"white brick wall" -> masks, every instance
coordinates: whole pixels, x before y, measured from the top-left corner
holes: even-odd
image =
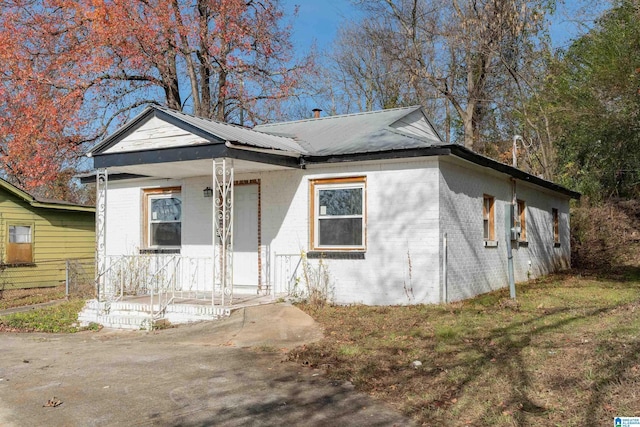
[[[415,161],[338,165],[296,170],[237,176],[240,179],[260,179],[262,194],[262,239],[264,259],[274,263],[274,254],[296,254],[309,250],[309,181],[314,179],[353,176],[367,176],[367,248],[364,259],[356,260],[323,259],[329,270],[336,303],[361,303],[373,305],[439,302],[438,231],[438,182],[437,161],[434,157]],[[273,271],[268,271],[265,264],[264,271],[273,281]],[[311,260],[312,265],[317,265],[317,260]]]
[[[447,301],[455,301],[500,288],[508,285],[506,238],[507,223],[506,214],[509,210],[512,197],[512,187],[509,177],[463,161],[449,158],[440,162],[441,180],[440,190],[441,206],[441,236],[447,232],[448,255],[447,272]],[[519,282],[569,266],[570,249],[569,236],[569,204],[567,198],[534,187],[518,180],[516,190],[517,198],[525,201],[527,206],[527,234],[528,244],[513,251],[514,261],[515,281]],[[495,229],[498,247],[484,247],[482,213],[483,194],[495,196]],[[561,246],[557,248],[553,244],[552,207],[560,211],[560,230]]]
[[[505,212],[511,199],[511,185],[508,177],[450,157],[442,158],[430,157],[398,161],[337,164],[298,170],[286,170],[248,174],[236,174],[235,180],[259,179],[261,184],[261,247],[263,284],[274,282],[274,254],[298,254],[309,249],[309,181],[313,179],[346,176],[367,176],[367,247],[364,259],[329,259],[322,261],[328,266],[335,302],[377,305],[423,303],[438,303],[443,299],[442,278],[442,235],[448,233],[447,293],[449,301],[462,299],[508,285],[505,232]],[[183,204],[182,255],[201,257],[211,256],[211,200],[202,196],[202,189],[211,185],[211,177],[195,177],[181,180],[137,180],[109,182],[107,209],[107,254],[136,254],[141,245],[141,208],[142,188],[181,186]],[[568,200],[551,192],[542,192],[536,187],[518,182],[518,198],[527,202],[528,246],[514,250],[516,282],[537,276],[569,265],[569,245]],[[482,197],[485,193],[496,197],[496,235],[499,245],[495,248],[484,248],[482,229]],[[561,247],[554,247],[551,214],[552,207],[560,211]]]

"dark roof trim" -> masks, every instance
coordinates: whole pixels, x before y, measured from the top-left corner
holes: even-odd
[[[0,178],[0,187],[32,206],[38,208],[52,209],[72,211],[95,212],[95,207],[76,204],[67,201],[39,198],[35,197],[23,190]]]
[[[200,144],[192,146],[161,148],[157,149],[131,152],[95,154],[94,159],[94,165],[95,169],[112,167],[145,164],[151,164],[195,160],[221,158],[231,158],[294,168],[299,168],[300,164],[297,158],[273,154],[240,149],[229,148],[224,144],[215,143],[211,144]]]
[[[322,156],[302,156],[299,160],[292,157],[228,147],[223,144],[200,144],[195,146],[166,148],[133,152],[99,154],[94,157],[94,168],[103,168],[132,165],[220,158],[231,158],[294,168],[301,168],[308,164],[343,163],[360,161],[396,159],[452,155],[478,165],[492,169],[510,176],[560,193],[575,199],[579,199],[581,194],[518,169],[478,154],[460,145],[452,144],[410,149]],[[127,174],[110,175],[110,179],[127,179],[145,177],[140,175]],[[96,177],[81,179],[83,183],[94,182]]]
[[[392,150],[376,152],[338,155],[320,156],[304,156],[301,160],[307,164],[337,163],[359,161],[409,158],[452,155],[483,167],[487,167],[510,176],[517,179],[535,184],[541,187],[555,191],[575,199],[580,199],[581,194],[554,183],[535,176],[518,169],[478,154],[460,145],[454,144],[448,144],[422,148],[399,150]]]
[[[451,154],[463,159],[479,165],[487,167],[506,174],[523,181],[529,182],[548,189],[561,193],[574,199],[580,199],[581,194],[554,183],[535,176],[521,170],[473,152],[463,146],[453,144],[446,146],[451,148]]]
[[[140,125],[151,118],[156,117],[195,135],[199,136],[212,143],[224,143],[225,141],[217,136],[182,120],[175,116],[153,106],[147,106],[145,110],[121,128],[116,131],[102,142],[89,150],[89,154],[92,156],[98,155],[109,149],[128,136],[135,132]]]
[[[399,150],[389,150],[365,153],[354,153],[338,155],[316,156],[304,156],[303,161],[307,164],[337,163],[359,161],[378,160],[397,159],[419,157],[424,157],[446,155],[451,154],[451,150],[445,146],[434,146],[432,147],[407,149]]]
[[[125,180],[141,178],[150,178],[146,175],[133,174],[129,173],[110,173],[108,176],[108,180],[111,181]],[[77,176],[82,184],[92,184],[96,182],[96,175],[97,174],[93,173]]]

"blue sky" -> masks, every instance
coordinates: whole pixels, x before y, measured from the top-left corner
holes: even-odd
[[[316,40],[318,50],[323,50],[331,44],[339,27],[346,21],[356,21],[361,14],[351,1],[347,0],[282,0],[286,15],[290,18],[293,13],[295,6],[299,4],[299,13],[297,18],[293,19],[293,35],[292,39],[297,50],[302,54]],[[579,15],[580,9],[585,8],[592,13],[601,11],[608,5],[608,1],[595,1],[591,0],[579,1],[567,0],[559,3],[557,12],[552,21],[552,41],[555,47],[566,47],[570,41],[578,35],[580,26],[574,20]]]
[[[340,25],[349,20],[357,20],[360,14],[358,10],[352,4],[349,0],[283,0],[284,10],[289,18],[292,14],[296,5],[299,5],[299,13],[297,18],[293,19],[293,30],[292,39],[296,49],[305,49],[311,46],[311,44],[316,40],[318,50],[324,50],[333,40]]]

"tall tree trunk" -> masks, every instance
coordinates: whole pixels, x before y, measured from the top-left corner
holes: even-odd
[[[194,114],[200,116],[202,112],[200,95],[198,89],[197,78],[193,61],[191,49],[187,36],[179,29],[184,27],[184,24],[177,0],[173,0],[172,5],[178,26],[178,30],[177,32],[180,36],[180,40],[182,44],[182,53],[185,59],[187,72],[190,83],[192,101],[194,105]]]
[[[164,86],[165,95],[167,100],[167,106],[172,109],[180,111],[182,108],[179,87],[179,83],[176,65],[176,58],[175,47],[169,46],[165,64],[164,65],[165,70],[162,73],[162,79]]]

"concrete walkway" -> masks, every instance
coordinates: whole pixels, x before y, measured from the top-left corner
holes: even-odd
[[[374,426],[411,425],[410,421],[383,404],[355,391],[350,384],[330,382],[320,371],[283,361],[287,349],[320,339],[322,335],[318,325],[306,314],[288,304],[272,304],[241,309],[222,321],[193,324],[155,332],[85,332],[69,335],[0,333],[0,426],[113,426],[246,426],[323,426],[327,425]]]

